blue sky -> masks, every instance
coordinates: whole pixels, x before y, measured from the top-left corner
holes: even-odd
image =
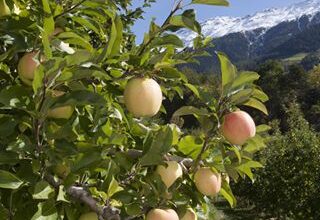
[[[231,6],[227,7],[217,7],[205,5],[192,5],[192,8],[195,8],[196,10],[198,20],[203,20],[217,16],[243,16],[257,12],[267,8],[274,7],[279,7],[289,5],[297,2],[301,2],[304,0],[229,0]],[[143,33],[147,31],[150,20],[155,16],[157,24],[158,22],[160,25],[170,12],[174,0],[157,0],[157,2],[153,4],[153,7],[149,8],[144,15],[145,20],[141,20],[133,27],[133,31],[137,34],[138,39],[136,40],[140,43],[143,37]],[[143,0],[133,0],[133,7],[140,6],[143,2]],[[185,2],[189,2],[191,0],[185,0]]]

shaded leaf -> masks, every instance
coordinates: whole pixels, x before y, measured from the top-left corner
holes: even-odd
[[[18,189],[23,183],[18,177],[11,173],[7,171],[1,170],[0,171],[0,188],[13,189]]]

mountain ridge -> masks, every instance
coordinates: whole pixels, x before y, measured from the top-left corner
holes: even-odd
[[[268,59],[285,59],[299,53],[311,53],[320,49],[320,0],[309,0],[286,7],[267,9],[262,12],[258,12],[253,15],[247,16],[241,19],[254,19],[257,25],[244,29],[226,30],[228,33],[222,36],[213,38],[214,47],[206,49],[214,58],[214,62],[211,57],[202,57],[198,58],[200,65],[192,64],[187,66],[199,72],[208,72],[217,71],[218,62],[215,56],[215,51],[221,51],[227,54],[234,63],[239,66],[243,66],[247,68],[251,64],[262,62]],[[274,18],[272,22],[267,22],[270,26],[266,27],[263,22],[259,23],[254,18],[266,19],[270,15],[269,13],[277,14],[281,12],[284,15],[280,18]],[[186,41],[188,46],[193,46],[189,41],[182,36],[182,38]],[[274,22],[274,21],[282,21],[279,23]],[[274,26],[269,24],[273,22]],[[296,12],[295,15],[291,13]],[[215,32],[214,29],[211,33]]]
[[[312,20],[314,15],[320,11],[320,0],[308,0],[297,3],[284,7],[275,8],[275,7],[266,9],[262,11],[254,13],[254,14],[241,17],[221,16],[216,17],[208,19],[200,23],[202,28],[202,31],[205,36],[210,36],[216,38],[224,36],[231,33],[250,31],[261,28],[265,30],[265,31],[273,27],[282,22],[289,21],[297,20],[303,16],[309,16],[309,19]],[[187,46],[191,46],[192,40],[197,34],[187,30],[178,31],[178,35],[185,40]]]

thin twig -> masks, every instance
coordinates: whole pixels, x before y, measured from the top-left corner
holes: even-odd
[[[53,18],[55,19],[64,15],[70,12],[78,7],[86,1],[88,0],[83,0],[81,1],[68,9],[64,11],[60,14],[57,15]]]
[[[167,24],[169,24],[171,18],[181,7],[180,8],[181,2],[184,0],[179,0],[179,1],[176,5],[173,10],[171,10],[170,14],[168,16],[161,26],[160,30],[157,33],[150,37],[146,44],[143,45],[140,50],[138,54],[140,56],[142,55],[145,50],[152,42],[165,28]]]
[[[199,165],[203,155],[208,148],[209,137],[207,136],[206,136],[202,147],[200,152],[197,157],[194,163],[193,162],[192,172],[194,173],[197,169]]]

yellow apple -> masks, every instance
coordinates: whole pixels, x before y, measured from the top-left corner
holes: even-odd
[[[32,85],[32,82],[34,78],[34,74],[37,68],[40,64],[40,62],[35,59],[37,58],[35,58],[38,53],[38,51],[33,51],[35,52],[30,52],[25,54],[19,61],[18,66],[18,73],[20,77],[20,78],[24,83],[28,85]]]
[[[164,209],[166,210],[160,209],[151,209],[153,210],[149,211],[146,217],[146,220],[179,220],[179,218],[176,212],[172,209]]]
[[[221,175],[214,172],[208,167],[204,167],[199,169],[198,169],[195,174],[194,177],[195,184],[198,190],[203,194],[207,196],[213,196],[217,194],[220,191],[221,187]]]
[[[126,86],[124,93],[124,98],[125,104],[128,110],[136,117],[148,117],[153,116],[159,112],[162,102],[162,93],[161,89],[159,85],[155,80],[148,78],[134,78],[129,80]]]
[[[82,214],[79,219],[80,220],[98,220],[98,215],[94,212],[90,212],[88,213]]]
[[[58,119],[69,119],[72,115],[74,111],[74,108],[71,106],[60,106],[62,107],[58,107],[51,109],[49,109],[47,115],[49,116],[47,117]],[[61,91],[55,90],[54,90],[52,95],[54,96],[52,97],[58,97],[64,95],[65,93]]]
[[[0,17],[5,16],[7,16],[11,14],[10,8],[7,6],[9,5],[7,5],[5,0],[0,0]]]
[[[245,143],[248,139],[255,136],[256,130],[255,123],[251,116],[247,113],[239,110],[225,115],[221,130],[224,137],[231,143],[237,145],[241,145]]]
[[[163,166],[165,165],[158,165],[156,171],[160,176],[162,180],[167,187],[168,188],[180,177],[182,176],[183,172],[183,171],[180,164],[178,162],[174,161],[169,161],[165,162],[167,165],[167,167]]]
[[[186,210],[186,212],[182,218],[179,220],[197,220],[197,216],[193,209],[189,208]]]

